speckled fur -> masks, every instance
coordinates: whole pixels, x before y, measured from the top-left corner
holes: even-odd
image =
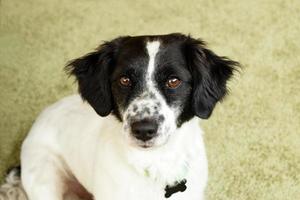
[[[12,169],[7,176],[5,182],[0,188],[0,200],[27,200],[27,198],[24,190],[22,186],[18,170],[16,169]]]

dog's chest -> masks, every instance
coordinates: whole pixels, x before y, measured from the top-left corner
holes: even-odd
[[[192,155],[187,149],[181,150],[175,148],[171,148],[164,151],[152,152],[131,151],[127,155],[128,162],[141,177],[152,180],[160,184],[165,185],[169,184],[171,185],[176,181],[184,179],[187,175],[190,167],[190,163]]]
[[[95,188],[94,192],[97,197],[102,197],[96,199],[110,199],[149,200],[164,200],[168,199],[173,200],[184,200],[189,199],[196,200],[201,200],[202,193],[199,188],[201,188],[201,183],[206,178],[202,179],[201,175],[196,169],[201,169],[200,162],[191,162],[187,169],[180,169],[181,165],[174,165],[169,168],[167,166],[159,165],[151,165],[152,169],[147,172],[146,170],[142,170],[144,165],[136,166],[140,169],[136,169],[132,164],[119,163],[113,162],[117,165],[109,168],[99,168],[95,177],[96,179]],[[186,190],[182,192],[180,191],[174,193],[168,198],[166,198],[166,188],[168,184],[164,178],[169,178],[171,187],[176,182],[174,180],[181,181],[183,177],[187,180],[186,185]],[[173,170],[177,168],[180,170]],[[170,176],[174,174],[174,177]]]
[[[206,165],[206,161],[202,149],[201,138],[187,141],[183,140],[182,138],[178,138],[180,142],[177,145],[175,140],[173,146],[166,146],[165,150],[156,152],[142,151],[129,148],[118,147],[111,145],[106,146],[107,149],[101,148],[101,153],[97,154],[103,159],[98,159],[96,164],[95,185],[95,193],[104,199],[128,199],[133,200],[137,199],[150,200],[164,200],[166,192],[165,189],[167,185],[171,186],[184,179],[188,180],[186,184],[187,188],[184,192],[177,192],[167,199],[174,200],[201,199],[202,192],[198,190],[202,182],[206,180],[206,171],[199,172],[203,167],[200,165]],[[186,141],[189,145],[185,145]]]

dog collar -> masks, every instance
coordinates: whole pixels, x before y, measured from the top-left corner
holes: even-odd
[[[170,186],[168,184],[165,188],[165,197],[167,198],[171,197],[172,194],[179,192],[184,192],[186,189],[187,188],[186,183],[187,182],[186,179],[183,179],[183,180],[179,182],[177,180],[174,185]]]

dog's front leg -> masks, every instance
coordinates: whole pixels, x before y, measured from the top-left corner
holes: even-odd
[[[58,159],[55,155],[51,155],[48,151],[42,150],[33,150],[29,150],[22,152],[22,165],[21,163],[22,170],[21,175],[22,173],[22,183],[29,200],[62,200],[65,192],[64,175],[61,164]]]

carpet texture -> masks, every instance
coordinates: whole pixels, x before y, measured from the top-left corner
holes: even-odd
[[[64,73],[62,69],[67,61],[80,56],[90,51],[103,41],[122,35],[161,34],[175,32],[189,33],[193,36],[203,38],[217,54],[227,56],[242,63],[243,71],[230,82],[231,93],[222,103],[218,104],[211,118],[201,122],[204,129],[210,172],[206,195],[208,200],[293,200],[300,199],[300,56],[300,0],[255,0],[251,1],[229,0],[196,0],[137,1],[97,0],[80,1],[76,0],[1,0],[0,5],[0,173],[0,179],[4,181],[4,173],[9,167],[18,164],[20,145],[38,114],[45,106],[63,97],[76,91],[76,86]]]

